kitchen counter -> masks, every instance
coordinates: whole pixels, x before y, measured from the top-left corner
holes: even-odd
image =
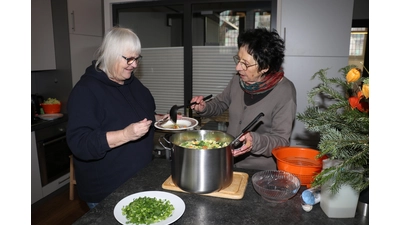
[[[31,125],[31,131],[35,131],[41,129],[51,126],[68,121],[68,114],[62,114],[64,115],[60,118],[59,118],[52,120],[44,120],[37,118],[37,119],[34,124],[33,122]]]
[[[113,214],[113,210],[116,204],[123,198],[132,194],[144,191],[165,191],[177,195],[185,202],[186,208],[184,214],[174,224],[203,224],[207,225],[218,224],[267,224],[272,225],[289,224],[315,224],[334,225],[359,224],[361,225],[369,223],[368,217],[363,216],[357,211],[355,218],[337,219],[327,217],[318,204],[313,207],[312,211],[306,212],[302,209],[300,196],[302,192],[306,187],[302,186],[298,193],[291,199],[283,203],[270,203],[263,199],[253,188],[251,181],[251,176],[257,171],[234,168],[234,171],[247,173],[249,176],[247,186],[244,195],[242,199],[227,199],[182,192],[166,190],[162,189],[162,185],[170,175],[170,161],[166,159],[156,158],[145,168],[112,193],[96,206],[75,222],[74,225],[101,224],[120,224],[115,218]]]

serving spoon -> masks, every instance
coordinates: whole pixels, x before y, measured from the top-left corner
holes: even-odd
[[[260,119],[260,117],[264,116],[264,113],[262,112],[258,114],[257,117],[254,118],[242,131],[231,143],[234,149],[238,149],[243,143],[238,140]]]
[[[188,105],[183,105],[179,106],[175,105],[172,106],[169,113],[170,117],[170,118],[174,124],[175,123],[177,122],[177,113],[178,109],[185,107],[190,107],[190,106],[198,103],[194,102],[193,102]],[[212,95],[209,95],[203,98],[204,102],[205,101],[211,98],[214,95],[210,94]]]

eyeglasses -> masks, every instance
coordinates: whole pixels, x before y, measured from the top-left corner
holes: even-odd
[[[137,58],[133,57],[128,58],[124,56],[122,56],[126,61],[127,59],[127,64],[130,65],[134,62],[136,61],[137,64],[139,64],[142,58],[142,57],[140,54]]]
[[[236,65],[239,63],[240,63],[242,69],[245,71],[250,67],[257,65],[257,63],[250,65],[246,64],[246,63],[241,61],[240,57],[238,55],[234,55],[236,56],[233,56],[234,61]]]

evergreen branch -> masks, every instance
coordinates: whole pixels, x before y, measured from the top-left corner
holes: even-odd
[[[347,83],[346,76],[349,71],[357,66],[351,65],[340,69],[338,72],[342,74],[342,78],[335,77],[331,79],[327,77],[327,69],[322,69],[313,75],[312,79],[318,78],[322,81],[318,86],[310,90],[308,94],[308,102],[312,105],[307,107],[305,111],[296,115],[296,119],[303,122],[308,131],[316,132],[320,134],[320,141],[318,145],[320,152],[318,157],[328,156],[330,160],[340,160],[339,164],[333,167],[324,169],[316,176],[312,186],[316,186],[331,183],[330,189],[334,194],[338,191],[342,185],[349,185],[358,191],[364,190],[369,184],[369,114],[350,107],[349,97],[357,95],[363,82],[369,83],[369,78],[364,78],[360,77],[356,82]]]

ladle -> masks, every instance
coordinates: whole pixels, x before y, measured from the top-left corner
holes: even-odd
[[[261,112],[247,125],[237,137],[231,142],[232,144],[233,149],[239,149],[237,148],[241,147],[241,142],[239,140],[255,123],[259,120],[261,116],[264,116],[264,114],[265,113]]]
[[[197,104],[196,102],[193,102],[188,105],[177,106],[177,105],[172,106],[169,113],[170,117],[170,118],[174,124],[175,123],[177,122],[177,113],[178,109],[185,107],[188,107],[192,105]],[[210,94],[212,95],[209,95],[203,98],[204,102],[205,101],[211,98],[214,95]]]

